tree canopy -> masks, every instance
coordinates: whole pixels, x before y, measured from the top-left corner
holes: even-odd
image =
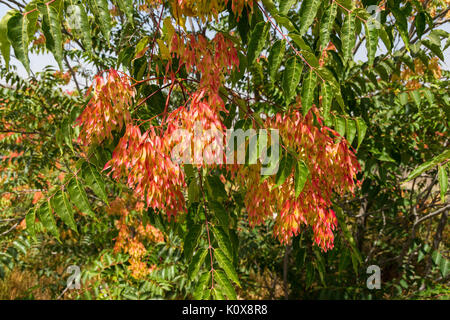
[[[449,0],[212,0],[36,0],[3,2],[11,9],[0,19],[0,209],[0,297],[7,297],[14,275],[36,271],[37,278],[28,279],[42,289],[38,294],[31,284],[18,297],[113,299],[185,298],[206,299],[296,299],[449,298],[448,175],[449,171],[450,73],[445,67],[445,51],[450,45]],[[57,66],[34,72],[29,61],[41,53],[52,53]],[[382,289],[370,290],[366,284],[368,266],[380,266]],[[81,269],[81,288],[68,289],[66,267],[76,265]],[[18,76],[16,63],[22,64],[29,76]]]

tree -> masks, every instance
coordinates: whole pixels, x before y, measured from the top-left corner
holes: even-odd
[[[4,148],[18,159],[6,169],[16,173],[33,169],[27,180],[7,179],[4,189],[16,193],[19,186],[47,191],[30,203],[23,203],[27,236],[32,237],[44,230],[63,243],[69,239],[79,241],[87,234],[95,235],[98,249],[93,258],[103,266],[83,275],[105,282],[115,263],[128,266],[123,288],[109,296],[144,298],[150,295],[191,296],[198,298],[237,298],[235,287],[248,286],[240,281],[239,273],[252,273],[248,263],[253,258],[264,271],[283,274],[284,297],[316,295],[368,297],[355,278],[368,262],[402,267],[407,276],[412,257],[420,251],[428,254],[425,276],[431,273],[432,259],[440,269],[443,281],[447,276],[447,262],[439,249],[447,219],[448,151],[431,162],[440,168],[432,183],[416,179],[411,188],[401,187],[409,171],[447,149],[449,104],[447,72],[441,70],[438,61],[444,59],[442,52],[450,43],[449,33],[435,28],[448,21],[448,9],[441,2],[308,0],[300,1],[158,1],[104,0],[76,1],[32,1],[7,13],[0,23],[0,48],[7,71],[12,52],[30,73],[28,51],[45,50],[53,54],[61,71],[25,82],[3,73],[14,89],[5,88],[2,131],[20,138]],[[245,239],[262,246],[264,241],[250,229],[279,239],[261,253],[248,253],[246,262],[239,253],[246,250]],[[57,87],[56,77],[71,78],[76,89],[73,93],[47,93],[46,77]],[[432,250],[424,250],[429,235],[422,237],[421,223],[438,216]],[[389,249],[387,256],[373,244],[391,229],[396,239],[383,241]],[[84,89],[79,78],[90,76],[80,70],[82,65],[91,65],[97,72]],[[285,251],[282,270],[267,262],[267,256]],[[366,62],[356,62],[356,55],[364,43],[367,53]],[[184,276],[175,280],[174,261],[181,260],[186,263],[176,271]],[[136,281],[143,281],[144,291],[130,289]],[[433,186],[439,180],[440,200],[434,196]],[[37,144],[32,141],[36,134],[49,135]],[[29,120],[16,116],[30,107]],[[168,248],[167,262],[155,261]],[[401,228],[395,222],[399,214],[406,215]],[[230,130],[247,138],[235,142]],[[150,249],[149,243],[158,243],[162,251]],[[415,180],[422,171],[419,167],[410,175]],[[346,282],[357,288],[342,291]],[[393,276],[393,288],[403,277]],[[54,183],[58,171],[63,172],[58,183]],[[29,97],[30,105],[22,103],[23,97]],[[182,288],[187,280],[194,287]],[[368,10],[377,4],[376,14]],[[53,187],[40,179],[53,181]],[[368,221],[375,212],[382,214]],[[333,280],[334,272],[342,276]],[[420,168],[431,169],[427,163]]]

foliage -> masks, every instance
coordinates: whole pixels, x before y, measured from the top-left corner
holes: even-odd
[[[99,0],[33,0],[8,12],[0,22],[1,75],[0,128],[2,214],[0,275],[20,267],[27,271],[45,265],[39,272],[54,278],[53,297],[110,299],[189,298],[201,299],[270,298],[330,298],[361,299],[441,295],[429,289],[438,284],[445,294],[448,277],[448,132],[450,120],[449,72],[440,68],[444,49],[450,45],[450,35],[437,27],[449,21],[448,1],[346,0],[261,1],[245,0],[217,1]],[[280,134],[279,159],[272,174],[261,175],[267,164],[259,156],[269,142],[275,141],[274,133],[244,140],[232,152],[233,159],[239,159],[239,148],[249,155],[237,164],[226,163],[219,142],[230,128],[246,130],[277,129]],[[55,269],[56,262],[82,266],[82,290],[65,290],[65,276]],[[29,53],[52,52],[60,70],[31,73]],[[383,288],[379,291],[367,290],[365,269],[374,263],[382,268]],[[13,70],[12,54],[29,72],[29,79],[20,79]],[[364,62],[355,60],[363,43],[367,53]],[[177,146],[183,155],[183,164],[172,157]],[[373,4],[382,10],[375,17],[367,10]],[[96,70],[93,75],[82,69],[87,65]],[[76,90],[66,91],[61,88],[69,83]],[[207,136],[212,130],[221,137]]]

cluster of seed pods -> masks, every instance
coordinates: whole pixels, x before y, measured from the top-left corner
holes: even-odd
[[[247,190],[244,200],[251,224],[255,225],[275,216],[275,226],[274,233],[281,241],[285,242],[300,232],[302,227],[312,226],[314,234],[314,241],[325,251],[332,248],[334,239],[333,231],[337,224],[336,216],[331,208],[333,193],[341,194],[354,191],[356,174],[361,168],[353,152],[349,149],[347,141],[336,132],[326,127],[314,123],[314,116],[320,121],[318,111],[314,108],[304,117],[299,110],[289,114],[277,114],[273,117],[266,120],[266,127],[278,129],[284,147],[295,152],[295,161],[303,161],[309,169],[309,177],[303,188],[302,192],[297,196],[295,190],[295,165],[291,169],[282,185],[276,186],[275,177],[271,177],[262,181],[260,174],[261,164],[246,166],[233,167],[232,172],[240,185],[246,186]]]

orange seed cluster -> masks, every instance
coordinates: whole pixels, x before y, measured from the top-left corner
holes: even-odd
[[[135,93],[129,82],[128,78],[124,76],[120,76],[116,70],[110,70],[106,76],[106,80],[100,76],[96,76],[93,85],[93,95],[88,104],[77,120],[77,125],[82,127],[79,139],[85,145],[98,144],[107,138],[112,138],[112,131],[116,130],[120,131],[124,125],[131,121],[130,108]]]
[[[336,218],[331,206],[332,192],[342,193],[354,190],[356,174],[360,167],[355,155],[349,150],[347,141],[336,132],[324,126],[318,127],[313,123],[314,115],[319,118],[318,109],[314,108],[304,118],[299,110],[290,115],[277,114],[266,121],[266,127],[278,129],[281,138],[285,147],[295,151],[297,158],[306,164],[310,173],[304,188],[298,197],[295,196],[295,186],[294,181],[295,165],[285,181],[280,187],[276,187],[275,180],[273,176],[261,182],[260,170],[261,164],[240,167],[234,173],[240,185],[247,187],[247,192],[244,200],[251,224],[259,224],[276,213],[274,234],[285,243],[291,236],[299,234],[302,225],[313,227],[315,243],[325,251],[332,248],[334,239],[333,232],[337,224]]]

